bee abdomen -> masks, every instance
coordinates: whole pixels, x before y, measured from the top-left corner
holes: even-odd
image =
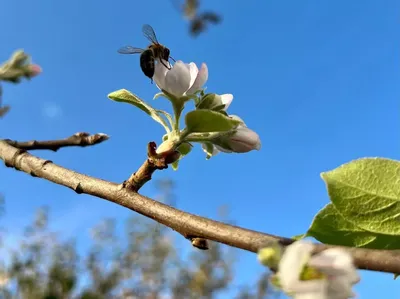
[[[155,61],[153,53],[151,50],[147,50],[143,52],[140,57],[140,65],[142,70],[145,75],[151,79],[154,75],[155,68],[154,67]]]

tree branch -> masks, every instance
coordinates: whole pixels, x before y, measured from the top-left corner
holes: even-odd
[[[137,212],[171,228],[187,238],[203,238],[215,241],[252,252],[256,252],[270,242],[278,240],[283,245],[290,245],[294,240],[288,238],[280,237],[226,224],[181,211],[131,191],[117,184],[78,173],[55,164],[50,161],[36,157],[23,150],[14,147],[4,140],[0,140],[0,157],[7,166],[67,187],[78,193],[84,193],[108,200]],[[341,247],[351,253],[354,258],[356,266],[360,269],[364,269],[392,273],[400,273],[400,252],[393,250],[381,250]],[[340,247],[315,244],[315,252],[319,252],[330,247]]]
[[[180,156],[179,152],[173,151],[166,152],[160,155],[155,152],[157,147],[155,142],[151,142],[148,144],[147,153],[148,157],[144,163],[140,167],[137,171],[130,176],[127,180],[123,182],[123,187],[131,191],[138,192],[141,187],[146,183],[151,180],[153,173],[157,170],[167,169],[169,164],[175,161]]]
[[[38,141],[34,140],[25,142],[21,142],[15,141],[9,139],[3,140],[10,145],[16,148],[24,150],[47,150],[58,151],[60,148],[65,147],[79,146],[82,147],[91,146],[100,143],[109,139],[108,135],[101,133],[91,135],[85,132],[79,132],[67,138],[58,140]]]

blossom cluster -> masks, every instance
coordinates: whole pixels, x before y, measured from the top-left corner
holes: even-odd
[[[352,256],[346,251],[340,248],[330,248],[312,256],[314,245],[307,241],[300,240],[288,246],[282,255],[278,247],[261,249],[258,255],[260,261],[265,265],[277,267],[278,271],[274,277],[277,285],[287,294],[293,298],[298,299],[345,299],[354,297],[355,295],[352,290],[353,285],[359,282],[360,278],[354,265]]]
[[[168,68],[169,63],[165,61],[156,61],[153,80],[160,91],[154,98],[165,97],[171,102],[173,110],[173,116],[166,111],[155,109],[135,95],[126,90],[120,90],[107,95],[112,100],[129,103],[144,111],[165,128],[166,132],[161,143],[155,152],[161,155],[167,153],[178,152],[179,156],[176,161],[171,162],[176,170],[178,161],[190,152],[192,148],[192,143],[200,143],[207,155],[207,159],[220,152],[227,153],[245,153],[262,148],[259,135],[248,127],[239,116],[228,114],[228,109],[234,99],[232,94],[205,93],[205,86],[209,74],[207,65],[203,63],[200,68],[194,63],[185,63],[178,60]],[[195,105],[194,110],[187,112],[184,119],[185,127],[181,130],[181,115],[188,101],[193,101]]]

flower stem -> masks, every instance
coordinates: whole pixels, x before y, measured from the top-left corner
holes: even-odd
[[[183,110],[183,106],[185,105],[179,101],[172,101],[174,114],[174,123],[173,130],[177,133],[179,133],[180,129],[179,128],[179,123],[181,114]]]
[[[190,142],[204,142],[209,141],[221,135],[221,132],[211,133],[192,133],[188,134],[184,131],[187,129],[183,130],[181,136],[185,134],[184,139],[185,141]]]

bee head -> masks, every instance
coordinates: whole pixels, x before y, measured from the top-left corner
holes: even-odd
[[[170,50],[166,47],[164,47],[162,53],[162,58],[167,61],[169,60],[170,52]]]

